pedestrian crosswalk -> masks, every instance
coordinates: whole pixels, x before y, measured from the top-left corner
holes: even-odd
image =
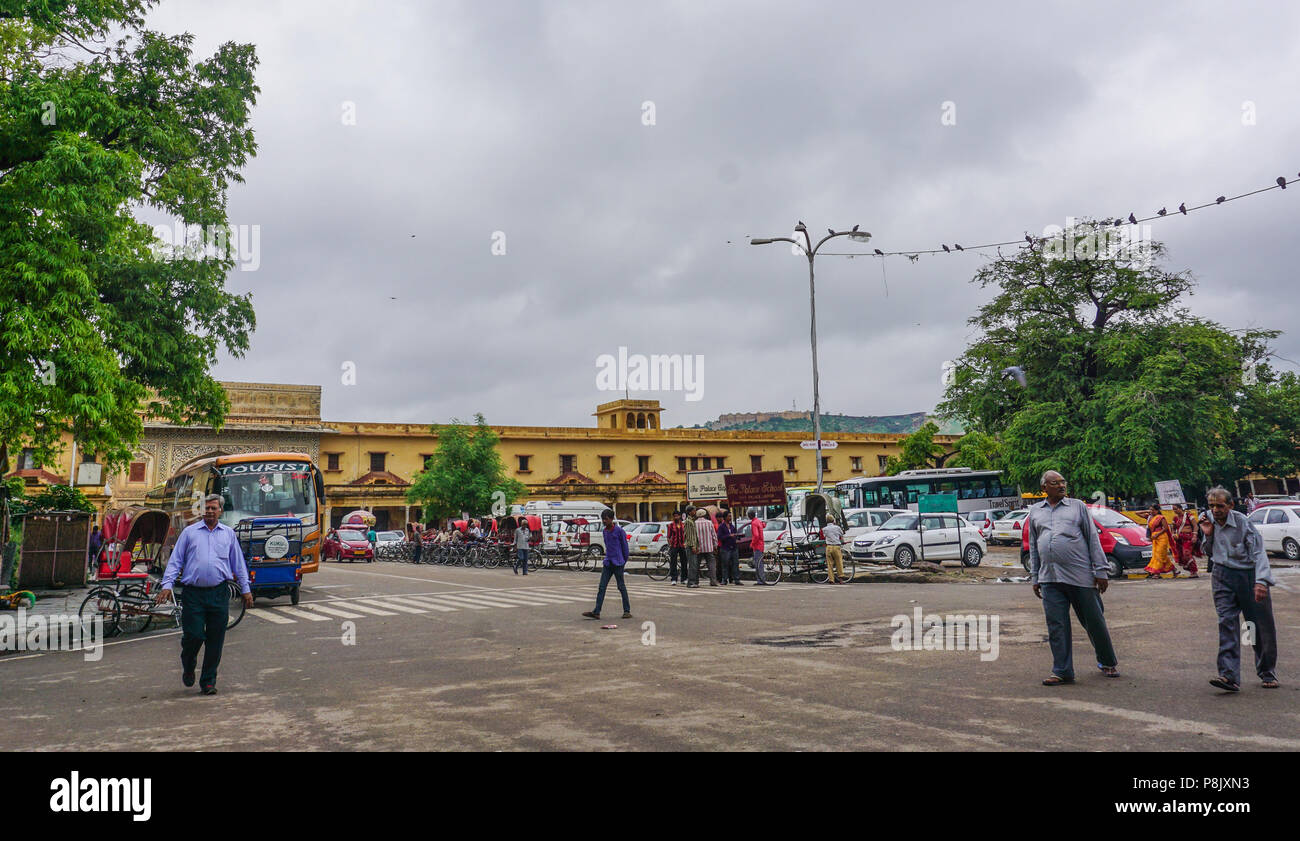
[[[329,596],[319,599],[302,601],[297,606],[281,605],[261,606],[247,610],[245,615],[276,625],[358,619],[376,616],[433,615],[461,612],[584,605],[589,607],[594,601],[596,587],[594,581],[590,586],[528,587],[509,589],[485,588],[403,594],[379,594],[360,597]],[[646,582],[628,586],[631,600],[695,599],[767,592],[777,589],[750,586],[688,589],[659,583]],[[617,589],[611,585],[607,597],[618,599]]]

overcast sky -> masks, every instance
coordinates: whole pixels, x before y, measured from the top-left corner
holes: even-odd
[[[691,425],[733,412],[811,407],[807,264],[782,245],[749,247],[747,236],[787,236],[800,218],[816,233],[860,224],[886,252],[1015,239],[1075,216],[1144,215],[1242,193],[1300,173],[1300,6],[1278,3],[949,4],[736,2],[378,2],[165,0],[149,19],[157,30],[194,32],[200,57],[228,39],[257,45],[261,94],[253,121],[260,150],[230,198],[231,224],[260,226],[260,266],[230,275],[231,289],[252,292],[259,325],[245,359],[221,358],[215,374],[229,380],[321,384],[325,419],[429,423],[483,412],[491,423],[589,426],[594,405],[623,395],[596,390],[597,356],[619,352],[703,356],[702,400],[676,392],[632,394],[664,402],[666,425]],[[856,415],[929,411],[941,397],[941,363],[960,354],[971,335],[965,319],[991,295],[969,282],[985,257],[967,253],[885,261],[873,259],[818,258],[818,300],[822,410]],[[1201,284],[1190,308],[1231,328],[1255,326],[1288,330],[1274,349],[1300,360],[1300,299],[1294,284],[1300,185],[1151,226],[1170,251],[1169,268],[1191,270]],[[342,384],[345,363],[355,364],[356,385]],[[504,232],[505,254],[493,254],[494,233]],[[945,102],[955,105],[955,125],[943,124]]]

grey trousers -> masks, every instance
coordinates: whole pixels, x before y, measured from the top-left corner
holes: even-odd
[[[1099,664],[1108,667],[1117,666],[1117,658],[1110,639],[1104,616],[1104,610],[1099,593],[1095,588],[1056,583],[1041,583],[1040,587],[1053,659],[1053,674],[1067,680],[1074,680],[1072,657],[1072,629],[1069,613],[1072,606],[1093,647]]]
[[[687,559],[685,563],[685,568],[682,573],[682,580],[691,585],[698,585],[699,579],[699,558],[698,554],[694,549],[687,547],[686,552]]]
[[[1211,575],[1213,599],[1218,617],[1219,645],[1217,664],[1219,674],[1239,685],[1241,676],[1241,635],[1240,618],[1243,614],[1245,619],[1253,624],[1253,644],[1256,672],[1262,681],[1276,680],[1277,640],[1270,593],[1263,602],[1256,602],[1253,593],[1255,574],[1254,569],[1235,569],[1216,562]]]
[[[718,580],[717,575],[717,562],[718,552],[699,552],[698,558],[703,559],[706,563],[709,580],[712,585],[716,585]]]

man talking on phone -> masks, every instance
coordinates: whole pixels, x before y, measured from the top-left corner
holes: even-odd
[[[1240,692],[1240,617],[1244,615],[1251,628],[1256,670],[1264,688],[1273,689],[1279,686],[1275,673],[1277,654],[1276,632],[1271,602],[1270,588],[1274,583],[1261,535],[1247,517],[1232,508],[1232,494],[1223,487],[1215,487],[1206,492],[1210,515],[1203,513],[1199,519],[1203,549],[1210,560],[1212,592],[1219,625],[1218,675],[1208,682],[1228,692]]]

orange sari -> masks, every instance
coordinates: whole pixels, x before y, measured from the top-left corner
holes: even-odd
[[[1148,522],[1153,548],[1152,559],[1145,569],[1146,573],[1150,575],[1158,575],[1169,572],[1177,572],[1171,556],[1171,534],[1168,522],[1162,513],[1150,517]]]

